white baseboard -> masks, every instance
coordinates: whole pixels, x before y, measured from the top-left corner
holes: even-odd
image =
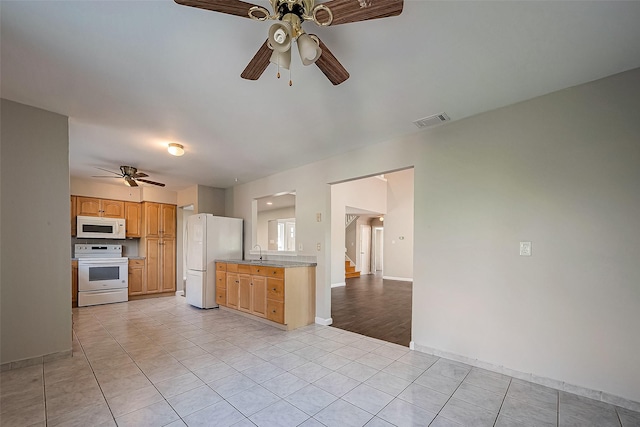
[[[331,288],[341,287],[345,287],[346,286],[346,282],[338,282],[340,283],[335,283],[331,284]]]
[[[400,281],[413,282],[413,280],[412,278],[408,278],[389,276],[383,276],[383,279],[390,280]]]
[[[183,296],[184,298],[184,290],[178,290],[180,291],[176,291],[175,294],[177,296]]]
[[[618,396],[602,391],[595,390],[558,380],[540,376],[515,370],[502,366],[453,353],[417,344],[412,341],[410,344],[410,348],[420,352],[456,361],[523,380],[558,390],[567,392],[628,409],[634,411],[640,411],[640,402],[635,401]]]
[[[331,325],[333,321],[332,318],[326,318],[328,319],[317,317],[315,317],[315,323],[320,325],[327,326]]]
[[[414,341],[410,341],[409,347],[411,350],[415,350],[415,345]]]

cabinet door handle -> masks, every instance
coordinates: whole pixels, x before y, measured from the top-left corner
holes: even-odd
[[[235,283],[239,283],[239,281],[235,281]]]
[[[276,291],[276,288],[271,289],[274,291]]]
[[[276,312],[275,308],[273,311],[272,309],[272,313],[276,313]]]

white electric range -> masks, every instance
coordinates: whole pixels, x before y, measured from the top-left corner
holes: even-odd
[[[78,260],[78,307],[128,301],[128,258],[122,256],[122,245],[106,244],[75,244],[75,256]]]

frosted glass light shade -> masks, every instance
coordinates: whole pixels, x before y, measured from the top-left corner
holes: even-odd
[[[284,52],[279,52],[275,50],[272,53],[270,60],[270,62],[278,65],[282,68],[289,70],[290,69],[291,55],[291,51],[290,49]]]
[[[279,21],[271,26],[269,30],[269,34],[268,39],[270,44],[274,51],[283,52],[289,50],[291,45],[291,40],[292,28],[290,23],[285,21]]]
[[[302,61],[303,65],[307,66],[315,63],[320,56],[322,52],[319,46],[312,37],[307,34],[303,34],[298,37],[297,41],[299,53]]]
[[[170,143],[168,146],[168,152],[172,155],[176,156],[180,156],[184,155],[184,147],[180,144],[174,143]]]

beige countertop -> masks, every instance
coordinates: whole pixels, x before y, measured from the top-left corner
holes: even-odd
[[[216,262],[221,262],[235,264],[241,264],[261,266],[274,267],[290,268],[297,267],[313,267],[317,266],[317,263],[308,262],[290,261],[285,261],[265,260],[261,261],[255,260],[216,260]]]

